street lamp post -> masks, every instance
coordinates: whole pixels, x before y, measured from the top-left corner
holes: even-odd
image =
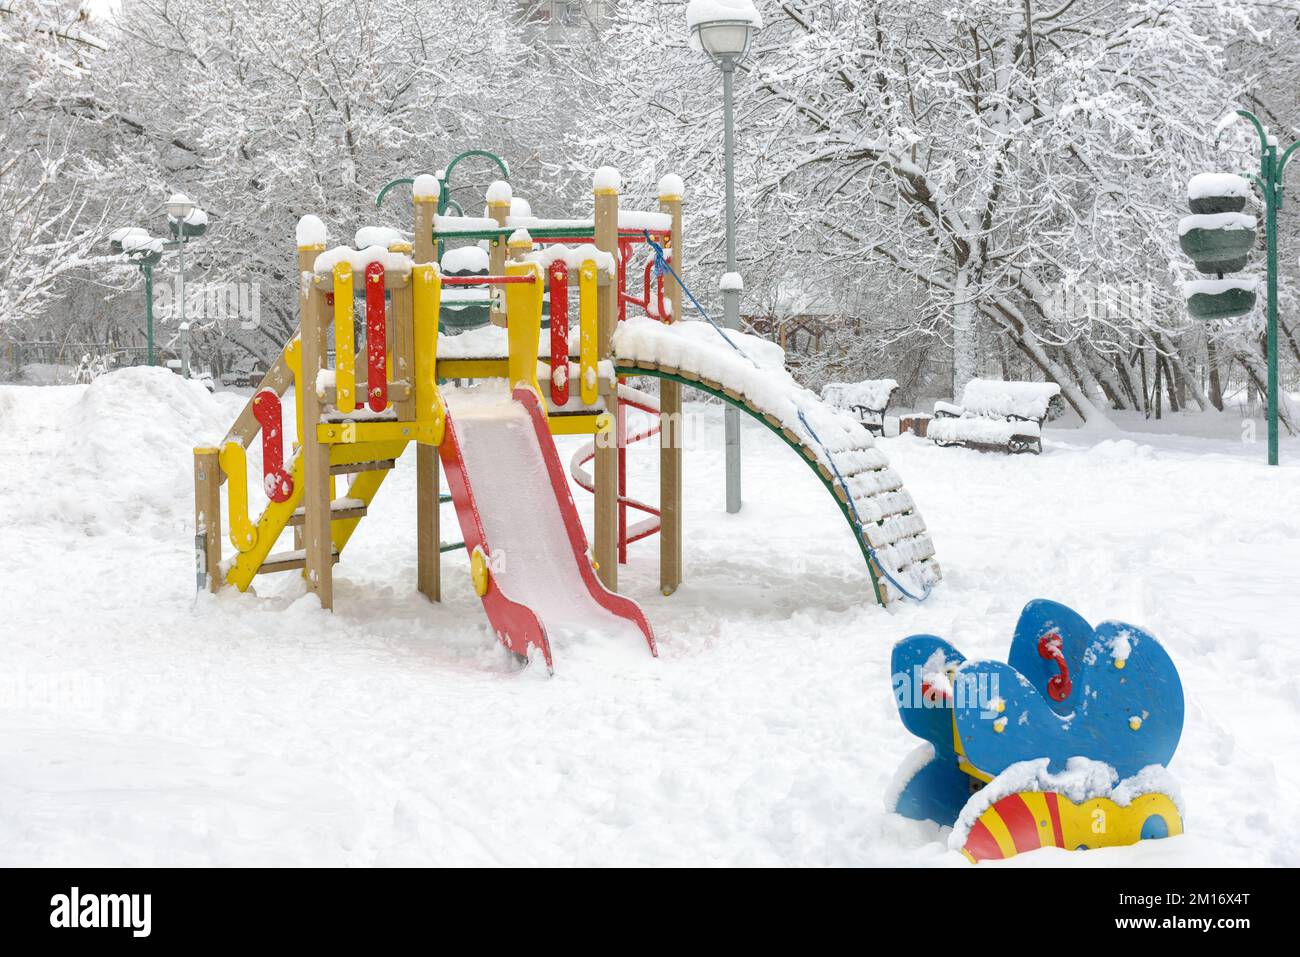
[[[1280,155],[1277,137],[1269,135],[1259,118],[1250,110],[1238,109],[1237,115],[1246,119],[1254,126],[1261,142],[1260,173],[1251,177],[1261,191],[1265,208],[1267,279],[1267,325],[1268,377],[1267,385],[1268,421],[1268,464],[1275,466],[1279,464],[1279,431],[1278,412],[1279,390],[1278,297],[1278,252],[1277,215],[1283,201],[1283,178],[1288,160],[1300,145],[1300,141],[1293,143]]]
[[[195,209],[195,204],[183,193],[174,193],[167,202],[166,209],[169,219],[176,222],[176,230],[178,257],[178,279],[177,290],[179,310],[179,325],[182,353],[182,377],[190,378],[189,357],[189,325],[186,319],[186,307],[184,285],[184,257],[186,220]]]
[[[720,68],[723,76],[726,260],[727,280],[721,284],[724,306],[724,324],[727,329],[740,330],[740,284],[734,280],[737,271],[735,226],[733,81],[736,67],[748,51],[753,35],[763,23],[751,0],[690,0],[686,14],[693,46],[704,51]],[[726,509],[730,514],[741,509],[741,484],[740,423],[738,410],[728,405],[724,412],[726,476]]]

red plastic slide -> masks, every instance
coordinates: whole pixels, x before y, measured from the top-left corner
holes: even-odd
[[[550,670],[553,665],[548,629],[612,632],[640,631],[652,654],[657,654],[653,632],[638,604],[603,587],[590,563],[586,536],[537,396],[530,388],[518,388],[510,395],[485,388],[479,390],[446,390],[448,409],[445,435],[439,451],[469,555],[481,552],[491,573],[481,601],[499,640],[513,653],[526,656],[531,648],[540,649]]]

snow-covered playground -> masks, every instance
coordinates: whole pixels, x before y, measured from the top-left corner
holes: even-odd
[[[1178,666],[1188,704],[1182,742],[1171,764],[1186,812],[1184,836],[1077,854],[1048,849],[1012,859],[1013,866],[1294,864],[1299,649],[1286,626],[1300,611],[1288,571],[1300,561],[1300,445],[1284,441],[1282,468],[1267,469],[1236,415],[1185,417],[1113,433],[1048,426],[1043,456],[986,455],[903,436],[880,442],[922,508],[940,553],[945,579],[927,602],[877,606],[853,536],[814,476],[768,429],[745,422],[745,508],[735,516],[722,511],[721,406],[687,405],[699,427],[685,454],[685,582],[671,599],[660,596],[655,540],[633,544],[619,582],[653,622],[660,655],[603,636],[570,634],[558,642],[554,677],[536,662],[524,669],[496,643],[472,587],[464,552],[445,556],[441,605],[415,592],[414,460],[402,459],[335,571],[337,612],[325,613],[296,574],[258,580],[255,593],[194,594],[191,447],[220,438],[248,396],[206,390],[158,368],[104,375],[88,386],[0,387],[0,622],[1,851],[7,864],[966,864],[939,827],[885,813],[883,802],[895,770],[916,742],[901,730],[890,690],[890,646],[912,632],[944,635],[974,654],[1001,658],[1021,604],[1038,595],[1064,601],[1091,619],[1121,618],[1156,633]],[[630,450],[631,492],[657,486],[656,454]],[[566,460],[581,437],[557,438]],[[588,519],[591,498],[574,493]]]

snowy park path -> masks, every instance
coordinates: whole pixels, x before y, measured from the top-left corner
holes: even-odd
[[[736,517],[722,511],[721,409],[703,406],[686,459],[686,583],[672,599],[658,595],[655,540],[637,544],[619,582],[644,607],[660,641],[658,661],[591,638],[570,640],[554,679],[536,666],[520,672],[493,643],[460,554],[446,558],[444,603],[431,607],[415,594],[414,467],[402,462],[336,571],[336,615],[322,613],[291,573],[259,584],[260,594],[193,597],[191,447],[221,434],[243,400],[110,377],[92,387],[0,388],[0,859],[9,864],[469,863],[964,864],[935,827],[884,814],[881,799],[895,768],[916,742],[900,727],[891,698],[887,663],[892,642],[918,630],[940,634],[972,654],[1003,658],[1019,607],[1039,595],[1071,603],[1094,622],[1112,616],[1151,627],[1180,666],[1189,708],[1183,742],[1172,765],[1187,804],[1187,837],[1082,855],[1040,851],[1011,864],[1300,863],[1293,838],[1300,799],[1300,648],[1289,627],[1300,618],[1300,445],[1284,443],[1282,469],[1266,470],[1260,444],[1131,434],[1105,439],[1049,428],[1044,456],[1006,458],[894,438],[883,445],[930,523],[946,578],[926,605],[878,609],[849,531],[812,473],[760,426],[745,423],[745,509]],[[631,452],[631,495],[654,497],[656,455]],[[563,458],[580,439],[560,439]]]

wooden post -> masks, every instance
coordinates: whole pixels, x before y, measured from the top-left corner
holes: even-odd
[[[324,368],[327,354],[327,309],[324,293],[314,272],[303,272],[300,281],[302,416],[302,433],[299,438],[303,459],[303,497],[304,519],[302,530],[305,559],[304,573],[309,588],[316,593],[323,608],[333,610],[332,574],[331,487],[329,447],[317,441],[316,426],[321,419],[322,405],[316,387],[318,373]]]
[[[417,590],[431,601],[440,601],[440,500],[441,492],[440,469],[437,448],[422,444],[416,444],[417,489],[416,515],[417,535]],[[414,235],[413,258],[416,264],[436,262],[436,248],[433,238],[434,217],[437,209],[438,195],[414,195]],[[399,321],[395,304],[395,319],[398,323],[399,335],[398,353],[406,355],[407,367],[401,374],[410,384],[410,401],[399,408],[398,415],[401,420],[415,419],[416,387],[413,318],[413,309]],[[408,299],[413,295],[414,277],[404,294]],[[401,331],[404,327],[407,331],[403,342]]]
[[[487,196],[488,216],[504,229],[511,208],[512,194],[509,184],[504,181],[494,181],[489,188]],[[489,271],[491,275],[504,275],[507,256],[507,238],[500,237],[490,241],[489,252]],[[506,313],[497,306],[495,297],[489,312],[491,324],[502,327],[506,326]]]
[[[326,248],[325,243],[317,244],[299,245],[297,251],[299,274],[313,274],[315,260]],[[295,395],[296,428],[299,433],[303,432],[302,404],[301,385],[300,383]],[[293,546],[296,551],[304,548],[303,530],[302,526],[295,526],[293,530]],[[277,361],[277,364],[287,366],[283,352]],[[308,575],[305,565],[302,571],[303,578]],[[300,433],[297,440],[300,446],[303,440]],[[300,375],[301,381],[306,382],[306,377]],[[301,339],[298,348],[301,356]],[[286,368],[286,372],[291,376],[291,371]],[[249,408],[250,413],[252,407],[250,401]],[[280,389],[281,394],[286,390]]]
[[[205,587],[212,592],[217,592],[223,583],[220,571],[222,552],[219,449],[212,447],[194,448],[195,488],[196,571],[200,588]]]
[[[609,590],[617,591],[618,563],[618,534],[617,509],[619,436],[617,430],[619,407],[616,378],[610,382],[605,404],[609,419],[609,434],[596,436],[595,475],[594,555],[599,577]],[[607,167],[597,171],[594,183],[594,244],[613,259],[614,269],[600,273],[597,298],[597,325],[598,361],[613,360],[613,338],[618,312],[618,286],[617,282],[619,183],[618,173]]]
[[[665,596],[672,594],[682,581],[682,448],[683,440],[682,405],[682,386],[678,382],[660,379],[661,450],[660,459],[660,568],[661,590]],[[672,217],[670,241],[671,265],[678,276],[683,276],[682,182],[677,176],[664,176],[659,185],[660,210]],[[672,322],[681,321],[682,286],[670,276],[665,280],[668,286]]]

